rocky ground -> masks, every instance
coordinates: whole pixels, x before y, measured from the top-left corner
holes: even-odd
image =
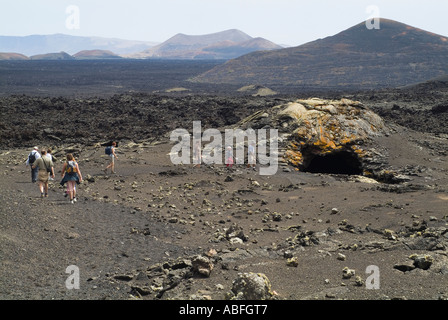
[[[401,299],[448,300],[448,166],[448,146],[444,118],[447,111],[433,112],[440,102],[425,103],[426,109],[418,109],[418,103],[405,103],[407,98],[394,99],[363,94],[359,96],[366,105],[381,111],[391,133],[374,141],[388,152],[388,164],[407,176],[400,184],[386,184],[360,176],[300,172],[282,162],[276,175],[266,177],[247,167],[172,165],[168,154],[173,146],[166,135],[175,127],[191,128],[191,120],[201,119],[206,127],[225,127],[260,109],[269,108],[290,98],[161,97],[137,94],[116,96],[106,99],[35,98],[24,96],[2,98],[2,136],[0,194],[0,299],[74,299],[92,300],[112,299],[177,300],[267,299],[290,300],[378,300]],[[85,181],[78,186],[78,203],[72,204],[65,198],[58,176],[50,185],[49,197],[41,200],[37,185],[31,183],[29,168],[25,167],[26,156],[34,144],[54,147],[59,173],[65,152],[73,152],[77,157]],[[119,140],[116,174],[103,173],[106,163],[103,144],[114,137]],[[79,271],[79,289],[68,289],[65,282],[71,276],[68,266],[76,266]],[[430,131],[419,130],[419,121],[425,117],[434,121]],[[37,112],[30,124],[22,116],[35,110],[47,110],[51,115]],[[407,126],[409,109],[422,116]],[[63,116],[71,112],[71,121],[63,123]]]

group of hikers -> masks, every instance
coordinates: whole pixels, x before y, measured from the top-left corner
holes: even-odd
[[[31,179],[32,183],[38,183],[39,190],[41,194],[41,198],[48,197],[49,180],[55,180],[55,165],[56,159],[53,157],[51,149],[43,150],[39,152],[39,148],[35,146],[28,156],[26,162],[26,166],[31,166]],[[66,185],[65,197],[69,197],[71,205],[77,201],[76,194],[76,185],[83,181],[82,175],[79,166],[72,153],[68,153],[66,156],[66,160],[63,164],[61,172],[61,179],[60,183],[62,186]],[[115,151],[116,143],[114,141],[109,148],[110,152],[106,152],[109,156],[109,163],[104,171],[107,173],[107,169],[110,169],[112,173],[115,173],[115,158],[117,158]]]
[[[43,150],[39,153],[39,149],[36,145],[27,157],[26,166],[31,166],[31,179],[33,184],[37,182],[41,194],[41,198],[48,197],[49,181],[55,179],[55,158],[53,157],[51,149]],[[62,186],[66,185],[65,196],[68,196],[72,204],[77,201],[76,194],[76,185],[83,181],[82,175],[79,166],[72,153],[68,153],[62,167],[61,174],[62,179],[60,183]],[[109,162],[107,166],[104,170],[106,174],[109,168],[111,173],[115,173],[115,159],[118,159],[114,149],[118,146],[116,142],[112,142],[110,146],[106,147],[105,153],[109,156]],[[255,170],[256,159],[255,148],[255,143],[251,142],[248,147],[248,168],[252,168]],[[232,168],[234,161],[233,151],[230,145],[226,149],[226,159],[225,163],[228,168]],[[202,159],[200,149],[200,144],[196,144],[194,152],[195,166],[200,166]]]

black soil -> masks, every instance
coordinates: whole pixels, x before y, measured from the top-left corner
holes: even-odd
[[[448,299],[448,275],[448,142],[446,102],[448,93],[443,87],[430,90],[387,90],[371,92],[321,93],[319,97],[344,97],[359,100],[382,116],[389,126],[391,134],[377,139],[376,143],[388,151],[388,165],[407,175],[403,182],[396,184],[381,183],[358,175],[356,160],[343,155],[336,159],[315,159],[308,172],[302,172],[281,162],[276,176],[262,176],[255,170],[243,167],[172,165],[168,155],[173,145],[169,140],[169,133],[176,128],[191,130],[193,120],[201,120],[204,128],[224,128],[253,113],[296,98],[308,97],[313,93],[302,93],[265,97],[240,96],[232,93],[210,95],[194,91],[172,94],[164,92],[119,93],[106,96],[85,94],[73,97],[74,88],[64,88],[72,90],[70,95],[34,95],[4,94],[0,101],[0,175],[0,298],[5,300],[56,299],[109,300],[224,299],[232,287],[232,282],[240,272],[265,273],[278,299],[293,300],[387,300],[391,299],[428,300]],[[50,184],[49,197],[41,199],[37,185],[32,183],[25,160],[33,145],[54,148],[57,176]],[[75,153],[85,181],[78,186],[78,202],[70,205],[59,182],[63,159],[67,152]],[[191,273],[185,261],[198,254],[210,256],[214,266],[208,278]],[[111,139],[119,142],[115,174],[103,172],[107,162],[104,147]],[[66,268],[73,265],[79,267],[80,289],[68,289]],[[380,285],[378,289],[369,289],[367,267],[378,266]],[[414,264],[413,255],[425,256],[431,265],[423,267]],[[230,229],[239,229],[240,242],[227,236]],[[347,279],[342,276],[344,267],[355,270],[355,276]],[[297,266],[287,264],[290,257],[297,257]],[[328,160],[335,165],[329,169]]]

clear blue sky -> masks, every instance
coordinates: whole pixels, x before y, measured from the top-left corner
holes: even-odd
[[[206,34],[231,29],[238,29],[254,37],[263,37],[279,44],[298,45],[320,38],[333,35],[371,17],[373,11],[366,11],[369,6],[374,6],[381,17],[396,20],[435,33],[448,36],[448,0],[442,0],[298,0],[108,0],[0,0],[0,35],[10,35],[21,36],[35,34],[50,34],[61,33],[73,35],[111,37],[133,40],[140,40],[161,42],[178,33],[194,35]],[[73,23],[67,27],[67,20],[73,18],[74,11],[65,12],[71,4],[79,9],[79,20],[69,20]],[[80,28],[74,29],[75,25]],[[79,25],[74,22],[79,21]]]

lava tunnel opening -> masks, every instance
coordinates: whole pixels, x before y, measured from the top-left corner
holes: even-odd
[[[340,151],[328,154],[322,155],[310,155],[308,161],[304,162],[309,164],[307,164],[304,169],[305,172],[315,173],[334,174],[359,175],[363,174],[362,166],[361,162],[355,154],[351,152],[345,151]]]

